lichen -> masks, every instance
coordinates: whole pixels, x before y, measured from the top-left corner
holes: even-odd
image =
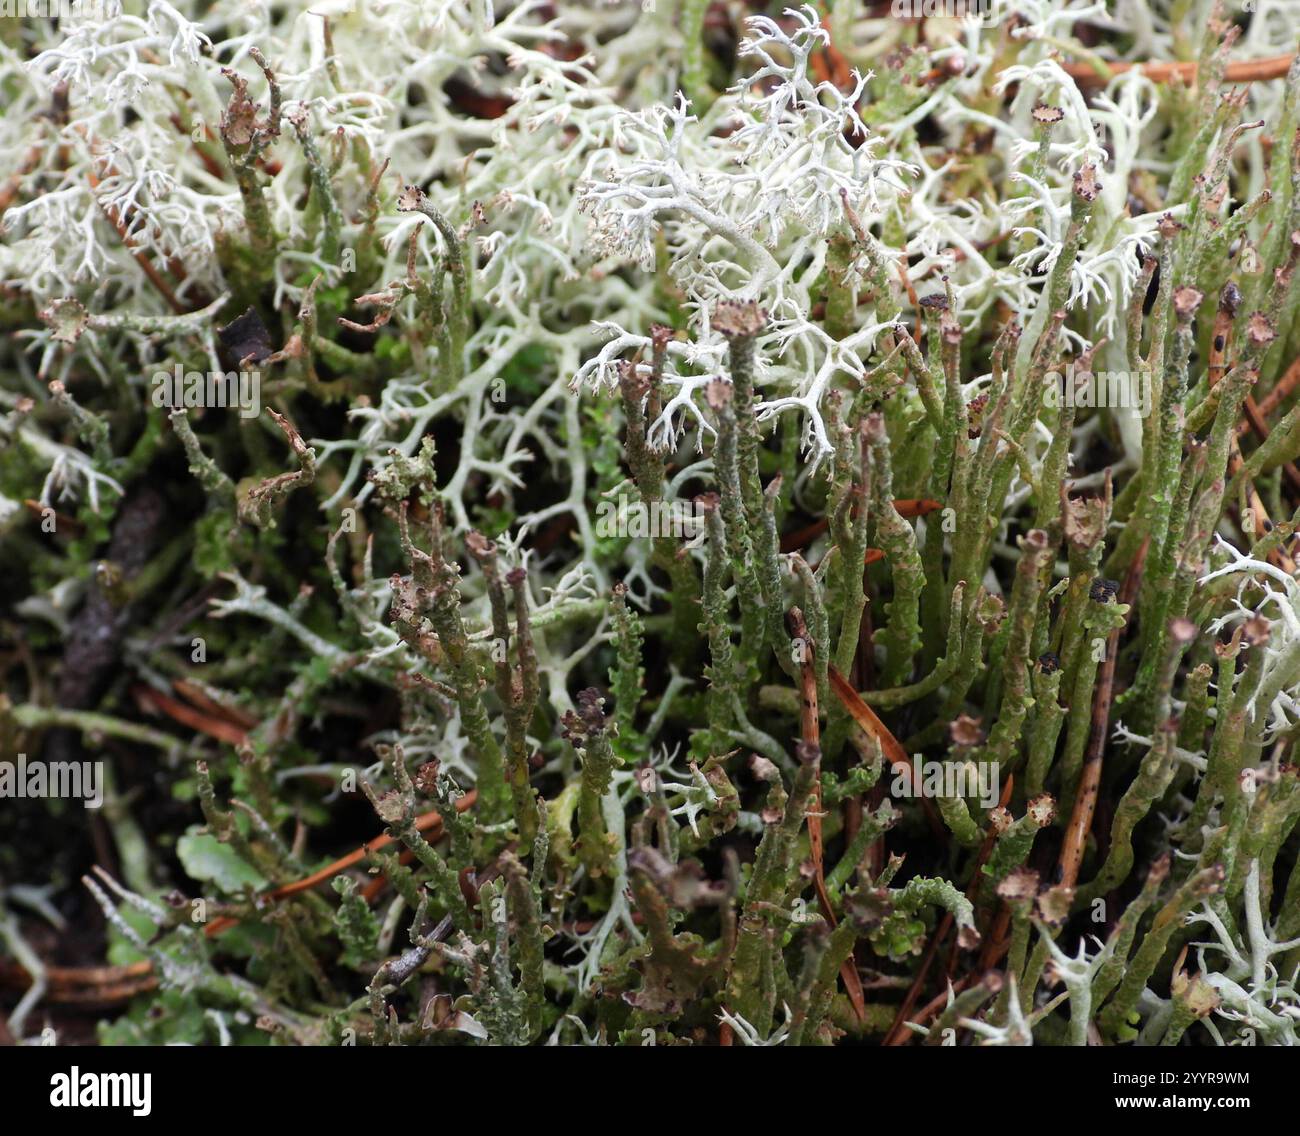
[[[881,12],[882,5],[392,0],[362,5],[124,0],[56,20],[0,20],[0,290],[0,629],[0,976],[13,1038],[90,1034],[78,1007],[97,1007],[103,1044],[979,1044],[1294,1045],[1300,1007],[1300,793],[1294,744],[1300,728],[1300,369],[1300,71],[1283,4],[992,2],[985,18]],[[97,817],[74,787],[102,785]]]

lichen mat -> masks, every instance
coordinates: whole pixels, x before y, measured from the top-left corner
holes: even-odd
[[[350,5],[111,0],[57,12],[0,14],[0,596],[0,799],[0,1040],[259,1045],[1294,1046],[1300,1021],[1300,589],[1295,538],[1300,514],[1300,63],[1280,2],[1086,5],[1060,0],[821,4],[408,0]],[[84,807],[69,772],[85,773],[101,807]]]

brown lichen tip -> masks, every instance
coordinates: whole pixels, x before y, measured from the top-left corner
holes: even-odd
[[[406,184],[396,199],[396,210],[403,212],[419,210],[425,198],[424,191],[418,186],[411,184]]]
[[[860,428],[864,440],[870,445],[880,445],[887,437],[884,415],[878,411],[873,411],[864,417]]]
[[[820,761],[821,755],[821,747],[817,743],[806,740],[800,740],[795,747],[796,758],[801,765],[812,765]]]
[[[1089,598],[1094,602],[1105,604],[1113,601],[1119,589],[1118,581],[1102,578],[1095,579],[1090,587]]]
[[[648,797],[653,795],[658,791],[659,783],[658,775],[652,766],[646,764],[637,768],[634,775],[638,788],[644,795]],[[631,866],[631,854],[629,854],[629,863]]]
[[[1255,311],[1250,316],[1247,325],[1247,337],[1252,346],[1263,347],[1273,342],[1277,337],[1277,333],[1271,320],[1261,311]]]
[[[1194,893],[1198,899],[1217,894],[1221,890],[1228,873],[1223,862],[1217,862],[1193,878]]]
[[[1191,319],[1200,305],[1204,298],[1204,294],[1192,286],[1183,286],[1175,289],[1173,300],[1175,313],[1180,322],[1185,322]]]
[[[1221,997],[1200,971],[1190,977],[1185,970],[1179,969],[1172,975],[1170,988],[1173,995],[1194,1019],[1203,1019],[1219,1008],[1222,1003]]]
[[[731,402],[734,395],[734,390],[731,382],[720,377],[715,377],[707,384],[705,393],[707,402],[710,408],[715,411],[720,411]]]
[[[805,616],[799,607],[793,606],[785,613],[785,624],[787,631],[793,638],[802,639],[807,639],[807,632]]]
[[[405,802],[401,794],[396,790],[389,790],[373,802],[377,814],[381,820],[390,825],[400,822],[405,816],[407,811]]]
[[[259,106],[247,96],[247,81],[235,71],[222,67],[222,75],[232,84],[233,90],[228,104],[222,114],[221,129],[224,138],[231,146],[242,147],[251,144],[256,131],[256,116]]]
[[[435,797],[438,778],[441,765],[440,761],[436,759],[431,759],[418,768],[413,778],[413,785],[418,792],[427,798]]]
[[[1075,892],[1075,888],[1058,885],[1044,891],[1037,899],[1037,916],[1050,927],[1061,927],[1069,916]]]
[[[465,537],[465,544],[468,550],[475,558],[480,560],[492,556],[496,550],[495,543],[476,530],[471,530]]]
[[[714,491],[708,491],[693,498],[693,502],[700,511],[706,514],[712,513],[718,509],[720,502],[720,497],[718,493]]]
[[[1011,871],[995,888],[998,896],[1013,906],[1027,904],[1037,897],[1039,885],[1039,873],[1032,868],[1020,867]]]
[[[58,342],[75,343],[83,333],[89,321],[88,313],[81,303],[73,298],[64,298],[55,301],[39,312],[40,319],[52,328],[52,338]]]
[[[1167,240],[1174,238],[1181,229],[1182,231],[1183,225],[1175,219],[1171,213],[1164,213],[1157,224],[1157,229],[1161,237]]]
[[[1243,623],[1241,628],[1244,640],[1251,647],[1261,647],[1267,644],[1270,638],[1270,622],[1264,617],[1256,614]]]
[[[1230,280],[1221,291],[1219,302],[1219,308],[1230,318],[1236,315],[1242,299],[1242,295],[1240,289],[1236,283]]]
[[[1063,482],[1061,488],[1063,530],[1066,539],[1074,549],[1085,550],[1091,549],[1104,539],[1110,512],[1110,504],[1106,497],[1070,498],[1068,492],[1068,485]]]
[[[1101,189],[1094,163],[1087,163],[1074,174],[1073,183],[1074,193],[1084,201],[1093,202],[1099,194]]]
[[[767,312],[754,302],[723,301],[716,305],[713,312],[712,327],[728,339],[750,338],[760,333],[766,325]]]
[[[947,311],[949,307],[948,299],[945,293],[939,292],[934,292],[921,297],[918,302],[923,309],[940,312]]]
[[[594,687],[588,687],[577,693],[576,700],[579,713],[588,726],[596,729],[604,727],[606,719],[603,710],[605,700],[601,691]]]
[[[626,397],[640,399],[650,390],[653,381],[649,373],[645,372],[635,360],[620,360],[616,366],[620,389]]]
[[[1026,807],[1027,813],[1040,828],[1045,827],[1054,820],[1056,813],[1056,801],[1049,793],[1042,793],[1030,800]]]
[[[892,912],[893,906],[889,889],[863,886],[857,889],[846,898],[844,913],[845,918],[858,930],[865,933],[880,927]]]
[[[975,613],[975,619],[986,632],[994,632],[1001,624],[1005,616],[1006,610],[1005,602],[999,595],[987,594],[980,601]]]
[[[1050,126],[1060,122],[1064,117],[1064,112],[1061,107],[1041,102],[1035,105],[1031,113],[1035,123],[1046,126]]]
[[[983,732],[980,727],[981,719],[962,713],[949,725],[949,739],[957,746],[972,747],[980,744],[983,739]]]

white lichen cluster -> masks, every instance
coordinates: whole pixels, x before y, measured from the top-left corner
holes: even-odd
[[[1013,6],[1026,20],[1013,33],[1032,42],[999,81],[1020,87],[1006,116],[980,111],[976,97],[994,64],[998,20],[940,23],[928,61],[954,70],[903,111],[866,122],[855,108],[859,94],[876,95],[897,30],[886,19],[851,22],[863,59],[850,90],[813,80],[808,55],[829,38],[811,6],[796,10],[788,22],[753,17],[739,52],[747,78],[702,110],[676,93],[677,4],[563,3],[548,21],[544,5],[434,0],[288,6],[125,1],[106,17],[30,31],[47,41],[31,63],[0,46],[0,79],[9,95],[0,133],[6,168],[20,170],[22,199],[5,212],[0,279],[44,304],[77,295],[90,311],[166,312],[133,255],[187,268],[177,298],[223,289],[215,248],[243,225],[238,191],[210,161],[229,90],[223,67],[262,82],[249,50],[259,47],[278,74],[287,113],[304,113],[323,147],[361,148],[404,181],[433,186],[435,204],[463,224],[478,201],[486,218],[473,234],[482,320],[465,349],[469,367],[457,389],[434,395],[419,372],[387,385],[380,405],[356,408],[352,437],[314,440],[321,455],[347,467],[330,505],[369,492],[361,478],[387,463],[391,447],[412,455],[428,423],[443,414],[464,416],[465,454],[446,491],[461,525],[468,482],[478,472],[508,493],[542,457],[572,470],[571,496],[526,519],[540,525],[579,501],[585,462],[553,439],[578,421],[570,387],[606,385],[612,360],[638,345],[658,314],[651,263],[657,241],[701,331],[692,344],[674,344],[667,379],[675,394],[650,432],[661,446],[700,423],[701,373],[718,369],[719,346],[707,330],[708,306],[721,295],[754,294],[775,314],[762,348],[763,415],[798,414],[814,462],[829,452],[822,402],[836,375],[862,376],[878,333],[898,315],[883,297],[848,340],[832,341],[810,316],[827,235],[843,221],[843,200],[887,231],[876,252],[891,277],[903,261],[920,292],[949,282],[966,326],[998,302],[1029,311],[1061,249],[1073,173],[1084,161],[1098,164],[1101,215],[1073,264],[1068,304],[1122,351],[1121,312],[1154,236],[1154,214],[1126,208],[1155,103],[1152,83],[1130,72],[1089,106],[1059,65],[1054,37],[1095,6],[1050,2]],[[265,196],[284,247],[273,268],[277,301],[300,302],[304,272],[337,281],[340,270],[303,243],[297,187],[306,179],[303,152],[285,140]],[[990,129],[1008,192],[952,193],[958,163],[939,162],[903,128],[928,116],[953,138],[972,121]],[[547,348],[551,382],[523,418],[496,413],[487,387],[507,360],[536,344]],[[49,328],[32,332],[17,361],[31,389],[84,363],[104,373],[127,348],[61,353]],[[1160,47],[1177,31],[1159,7],[1124,3],[1109,18]],[[373,290],[399,275],[416,217],[387,212],[378,220],[390,257]],[[505,107],[501,117],[476,119],[450,109],[437,92],[458,79]],[[1281,50],[1286,5],[1269,0],[1251,25],[1252,49]],[[1064,113],[1042,169],[1033,169],[1035,103],[1058,104]],[[167,345],[140,334],[125,361],[139,375],[162,359]],[[1009,267],[990,267],[980,248],[1009,230],[1022,250]],[[547,49],[562,41],[587,46],[577,60]],[[61,475],[53,484],[74,500],[85,488]],[[326,55],[322,17],[330,17],[334,55]],[[356,198],[339,202],[347,219],[363,206]],[[109,218],[129,218],[124,242]]]

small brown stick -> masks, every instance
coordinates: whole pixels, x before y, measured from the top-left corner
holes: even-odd
[[[1269,417],[1280,405],[1300,384],[1300,358],[1294,361],[1268,394],[1261,399],[1256,406],[1261,422]],[[1247,417],[1243,417],[1236,427],[1237,436],[1240,437],[1250,430],[1252,425]]]
[[[178,299],[172,289],[152,262],[137,247],[129,235],[123,219],[102,202],[94,191],[99,187],[100,181],[89,167],[86,175],[96,202],[106,218],[114,228],[123,244],[139,265],[146,276],[176,314],[188,314],[189,309]]]
[[[1239,83],[1268,80],[1285,77],[1295,57],[1293,53],[1227,64],[1223,78],[1225,83]],[[1136,68],[1154,82],[1168,82],[1177,77],[1189,83],[1195,80],[1199,66],[1197,62],[1150,61],[1137,63],[1108,61],[1107,65],[1113,77]],[[1081,86],[1103,86],[1110,80],[1087,63],[1065,63],[1062,68]]]
[[[205,693],[199,686],[185,679],[175,679],[172,684],[175,691],[192,704],[216,717],[227,720],[246,729],[251,729],[258,724],[259,719],[238,707],[232,704],[217,701]]]
[[[858,694],[838,670],[832,665],[827,668],[831,687],[845,709],[859,726],[879,742],[895,773],[906,778],[910,785],[913,773],[911,764],[903,747],[870,707]]]
[[[47,986],[40,1001],[47,1005],[67,1005],[105,1009],[129,1000],[138,994],[147,992],[157,986],[150,961],[143,961],[127,965],[76,967],[44,966],[44,976]],[[0,960],[0,986],[27,990],[32,984],[32,975],[12,960]]]
[[[1059,861],[1061,887],[1072,888],[1076,885],[1087,837],[1090,830],[1097,801],[1110,716],[1119,640],[1122,628],[1117,628],[1108,635],[1106,658],[1102,665],[1092,708],[1090,739]],[[1117,601],[1130,604],[1136,592],[1150,543],[1149,538],[1144,539],[1130,567]]]
[[[386,832],[361,847],[304,878],[279,887],[265,894],[268,899],[284,898],[305,891],[362,861],[370,853],[384,849],[394,843],[395,838]],[[425,832],[436,830],[440,835],[442,824],[441,814],[435,809],[416,817],[415,825],[416,831]],[[208,923],[205,933],[211,938],[239,922],[235,917],[224,917]],[[477,801],[477,789],[471,789],[455,802],[456,812],[464,812]]]
[[[1009,950],[1008,928],[1011,921],[1011,910],[1007,904],[1003,903],[986,937],[979,961],[980,969],[986,969],[992,966],[996,960]]]
[[[294,425],[285,417],[268,407],[266,413],[280,428],[299,461],[299,469],[270,477],[251,487],[241,496],[238,507],[240,520],[263,527],[273,527],[271,509],[296,489],[312,484],[316,476],[315,451],[308,447]]]
[[[819,705],[815,670],[813,664],[813,652],[821,646],[811,643],[803,614],[798,607],[790,610],[790,629],[792,637],[802,643],[800,677],[800,737],[806,746],[820,753]],[[824,812],[821,783],[819,778],[815,785],[815,807],[807,817],[816,888],[827,918],[833,918],[833,910],[825,887],[823,855],[824,851],[822,825]]]
[[[1247,393],[1243,406],[1243,417],[1235,428],[1234,443],[1243,437],[1248,432],[1253,432],[1261,443],[1269,438],[1270,432],[1266,419],[1300,380],[1300,359],[1285,374],[1269,395],[1257,403],[1251,394]],[[1300,491],[1300,471],[1293,462],[1287,461],[1280,467],[1293,490]]]
[[[831,689],[860,728],[877,740],[896,774],[905,778],[909,786],[913,785],[913,771],[905,750],[876,714],[838,670],[832,665],[827,668]],[[923,810],[937,840],[943,842],[946,838],[946,831],[939,818],[933,802],[929,797],[916,793],[914,785],[912,795],[920,797]]]
[[[919,298],[908,272],[907,261],[907,255],[904,251],[900,256],[898,267],[899,276],[910,301],[917,313],[915,329],[913,337],[919,344],[923,337],[924,327]]]
[[[982,869],[997,842],[997,834],[991,827],[978,852],[971,881],[965,892],[966,897],[974,905],[979,895],[983,878]],[[1008,774],[999,799],[999,807],[1005,809],[1010,801],[1014,788],[1014,775]],[[960,944],[954,941],[947,963],[946,971],[950,975],[956,962]],[[986,939],[983,951],[988,952],[988,943]],[[1001,909],[1004,913],[1007,909],[1006,905],[1002,904]],[[950,912],[946,918],[951,921]]]
[[[790,609],[789,624],[792,637],[802,643],[800,679],[800,717],[801,739],[804,745],[820,753],[820,724],[816,673],[813,660],[814,652],[822,646],[811,641],[802,611],[798,607]],[[814,873],[814,885],[824,917],[832,930],[837,923],[832,902],[825,883],[823,829],[824,809],[821,780],[818,776],[814,788],[814,807],[806,814]],[[865,998],[854,960],[851,955],[843,964],[840,971],[849,999],[860,1023],[866,1020]]]
[[[914,1036],[913,1032],[905,1028],[906,1015],[900,1014],[882,1044],[890,1048],[907,1044]],[[947,1004],[949,991],[945,990],[930,1001],[910,1020],[913,1024],[922,1025]],[[960,993],[975,981],[976,976],[972,973],[964,976],[951,986],[951,995]]]
[[[135,684],[130,691],[138,702],[164,714],[183,725],[234,746],[242,745],[247,739],[247,730],[225,719],[212,716],[174,699],[144,684]]]
[[[946,989],[924,1006],[911,1020],[912,1024],[922,1025],[931,1017],[946,1006],[949,994]],[[977,971],[964,976],[952,985],[952,994],[956,995],[977,981]],[[992,965],[997,965],[1006,956],[1011,942],[1007,939],[996,945],[992,953]],[[911,1031],[903,1030],[885,1041],[883,1045],[896,1046],[906,1044],[913,1036]],[[982,972],[987,974],[987,969]]]
[[[52,989],[45,992],[41,1001],[47,1004],[76,1007],[86,1010],[105,1010],[120,1006],[140,994],[147,993],[157,988],[158,980],[151,975],[145,978],[131,980],[110,986],[81,988],[77,987]]]
[[[1216,314],[1207,368],[1208,381],[1211,389],[1222,379],[1227,370],[1227,359],[1232,343],[1234,322],[1241,296],[1235,285],[1231,283],[1224,289]],[[1248,478],[1245,487],[1256,523],[1267,531],[1271,529],[1273,522],[1253,480]],[[1251,395],[1248,391],[1243,406],[1245,417],[1262,440],[1268,438],[1268,430]],[[1235,431],[1229,438],[1230,448],[1228,470],[1234,477],[1245,464]],[[1270,550],[1268,560],[1290,574],[1294,574],[1295,564],[1280,547]],[[1300,473],[1287,462],[1289,476],[1294,478],[1293,487],[1300,482]]]
[[[111,985],[147,976],[151,973],[151,963],[146,960],[118,966],[67,967],[47,965],[44,970],[45,979],[50,986],[98,986]],[[30,975],[18,963],[4,958],[0,963],[0,982],[7,986],[29,986],[31,982]]]
[[[68,532],[74,535],[78,535],[84,531],[84,525],[75,519],[49,508],[49,514],[54,518],[54,532]],[[24,504],[33,515],[39,519],[43,519],[46,515],[47,506],[42,505],[40,501],[33,499],[24,499]]]
[[[981,253],[1011,238],[1014,234],[1014,230],[1007,230],[996,236],[972,243],[973,250]],[[959,263],[968,257],[968,253],[963,249],[952,249],[953,262]]]

